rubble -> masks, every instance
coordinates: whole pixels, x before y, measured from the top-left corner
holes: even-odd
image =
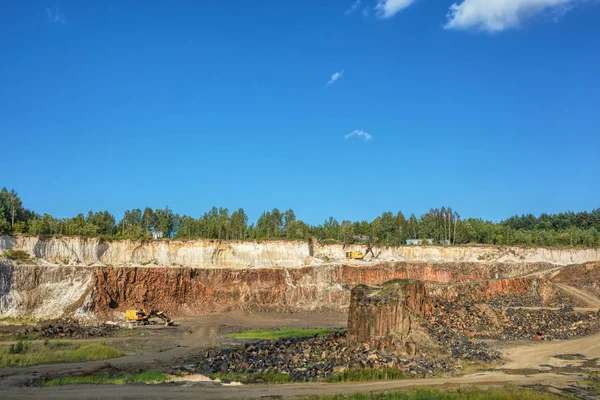
[[[323,380],[335,373],[350,369],[372,368],[377,369],[389,368],[403,371],[407,377],[426,377],[435,373],[452,371],[456,361],[447,357],[441,358],[407,357],[400,355],[396,352],[373,349],[368,344],[352,346],[348,344],[347,335],[340,332],[321,337],[281,339],[276,341],[263,341],[237,346],[233,348],[209,350],[200,355],[182,360],[181,364],[191,372],[210,375],[220,373],[241,373],[248,374],[265,373],[288,374],[292,382],[301,382]]]
[[[541,307],[543,302],[542,296],[538,295],[533,295],[528,293],[526,294],[513,294],[509,295],[501,294],[497,295],[488,301],[488,305],[489,304],[498,309],[510,307]]]
[[[79,320],[73,319],[60,319],[45,322],[37,326],[28,327],[20,330],[18,335],[27,336],[32,336],[38,338],[81,338],[104,337],[112,336],[119,328],[119,326],[112,324],[86,325],[80,324]]]
[[[457,302],[451,303],[442,303],[438,302],[433,309],[427,328],[432,335],[439,339],[451,333],[460,333],[470,338],[479,339],[514,340],[542,340],[565,339],[581,336],[585,336],[600,332],[600,312],[574,312],[572,307],[567,306],[558,310],[548,309],[533,309],[512,308],[498,309],[489,305]]]

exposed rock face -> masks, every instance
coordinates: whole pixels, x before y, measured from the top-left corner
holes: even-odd
[[[401,350],[405,350],[410,355],[414,355],[416,351],[416,345],[412,338],[413,331],[420,325],[418,321],[426,314],[427,299],[424,282],[416,280],[392,280],[377,286],[359,285],[352,289],[351,294],[348,324],[348,338],[351,343],[370,343],[378,346],[385,345],[400,346]]]
[[[128,308],[143,305],[164,309],[174,317],[226,312],[285,311],[347,311],[350,301],[349,289],[360,284],[375,285],[394,279],[417,279],[426,281],[425,288],[429,296],[446,300],[475,301],[501,294],[549,298],[554,295],[553,287],[528,274],[548,271],[551,276],[556,265],[600,259],[600,249],[563,250],[478,247],[431,247],[377,247],[378,260],[367,262],[349,262],[345,260],[345,250],[360,250],[362,246],[323,245],[318,243],[271,241],[260,242],[182,241],[108,241],[95,238],[0,236],[0,250],[9,248],[26,251],[36,257],[34,265],[15,265],[11,261],[0,259],[0,316],[20,316],[46,319],[71,316],[76,312],[79,319],[91,310],[101,318],[122,318],[121,312]],[[559,274],[556,278],[562,282],[585,271],[584,287],[598,291],[598,260],[584,265],[565,267],[574,274]],[[557,304],[566,304],[561,297],[551,301]]]
[[[84,267],[73,267],[65,268],[15,265],[7,261],[0,261],[0,317],[24,317],[36,319],[51,319],[60,317],[65,314],[72,315],[89,300],[95,281],[92,270]]]
[[[165,310],[173,317],[232,312],[283,311],[347,311],[350,301],[350,288],[360,284],[377,285],[392,279],[421,278],[439,280],[424,282],[428,296],[448,301],[459,300],[477,301],[495,296],[499,293],[507,296],[530,294],[537,295],[537,281],[532,278],[519,278],[468,283],[470,264],[449,264],[427,267],[417,263],[390,263],[360,267],[341,265],[293,268],[210,268],[156,267],[68,267],[15,265],[9,262],[0,262],[0,316],[22,316],[48,319],[71,316],[77,309],[81,312],[90,311],[102,319],[121,319],[123,310],[141,305]],[[449,276],[464,283],[447,284]],[[480,270],[485,270],[487,265],[480,265]],[[476,280],[480,274],[475,274],[471,279]]]
[[[365,252],[366,247],[359,245],[326,245],[297,241],[263,241],[259,242],[239,241],[196,240],[192,241],[166,240],[150,241],[114,240],[110,241],[97,238],[67,237],[0,236],[0,250],[10,248],[27,251],[34,256],[55,264],[66,265],[104,265],[111,266],[134,265],[179,266],[211,268],[216,267],[244,268],[249,267],[297,267],[309,264],[311,260],[321,264],[320,260],[345,261],[345,252],[349,250],[360,250]],[[559,265],[576,264],[600,260],[600,249],[544,249],[503,248],[484,246],[406,246],[397,247],[379,246],[374,250],[380,261],[454,262],[549,263]]]

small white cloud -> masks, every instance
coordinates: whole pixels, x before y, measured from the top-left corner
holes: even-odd
[[[375,8],[378,18],[390,18],[399,12],[410,6],[415,0],[379,0]]]
[[[327,84],[327,86],[334,84],[337,81],[343,76],[344,70],[343,70],[339,72],[335,72],[331,77]]]
[[[358,9],[361,3],[361,0],[357,0],[345,11],[345,15],[351,14],[352,13]]]
[[[361,130],[355,130],[349,134],[345,135],[345,138],[346,140],[351,138],[354,137],[362,138],[364,141],[368,141],[372,140],[372,136],[369,134]]]
[[[49,8],[46,8],[47,15],[48,19],[49,22],[54,23],[62,24],[66,24],[66,19],[64,15],[57,9],[53,10]]]
[[[545,11],[553,12],[555,20],[559,18],[567,12],[577,3],[581,3],[588,0],[470,0],[462,0],[462,2],[452,4],[447,15],[446,29],[454,29],[459,30],[476,29],[491,32],[499,32],[506,29],[518,27],[523,21]]]
[[[362,12],[362,13],[364,17],[368,17],[370,14],[370,9],[369,7],[365,7]]]

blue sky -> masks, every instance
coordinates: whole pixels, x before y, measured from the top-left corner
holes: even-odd
[[[126,208],[169,206],[178,213],[198,216],[214,205],[235,209],[242,206],[253,220],[266,208],[294,209],[301,219],[318,224],[331,215],[341,219],[371,219],[386,210],[420,214],[432,207],[450,205],[462,215],[497,220],[514,214],[589,210],[599,206],[600,191],[600,4],[594,0],[398,0],[258,1],[139,1],[97,2],[35,1],[4,3],[0,28],[0,154],[1,184],[17,190],[29,208],[59,216],[106,209],[120,217]]]

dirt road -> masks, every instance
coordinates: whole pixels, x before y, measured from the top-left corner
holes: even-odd
[[[2,394],[10,399],[25,399],[38,398],[62,400],[66,398],[87,399],[186,399],[209,400],[268,398],[299,398],[320,395],[347,394],[361,392],[408,389],[416,387],[441,387],[445,388],[470,386],[487,387],[509,384],[520,385],[551,384],[555,387],[565,388],[575,380],[573,376],[553,374],[544,374],[527,376],[521,375],[511,375],[500,372],[488,372],[455,378],[439,378],[336,384],[313,383],[309,384],[259,385],[251,385],[220,387],[211,385],[185,387],[169,385],[130,385],[118,386],[78,385],[49,388],[14,388],[2,390]]]
[[[600,299],[586,292],[571,286],[566,285],[561,283],[554,283],[555,286],[567,294],[583,302],[588,307],[592,307],[597,309],[600,308]]]

